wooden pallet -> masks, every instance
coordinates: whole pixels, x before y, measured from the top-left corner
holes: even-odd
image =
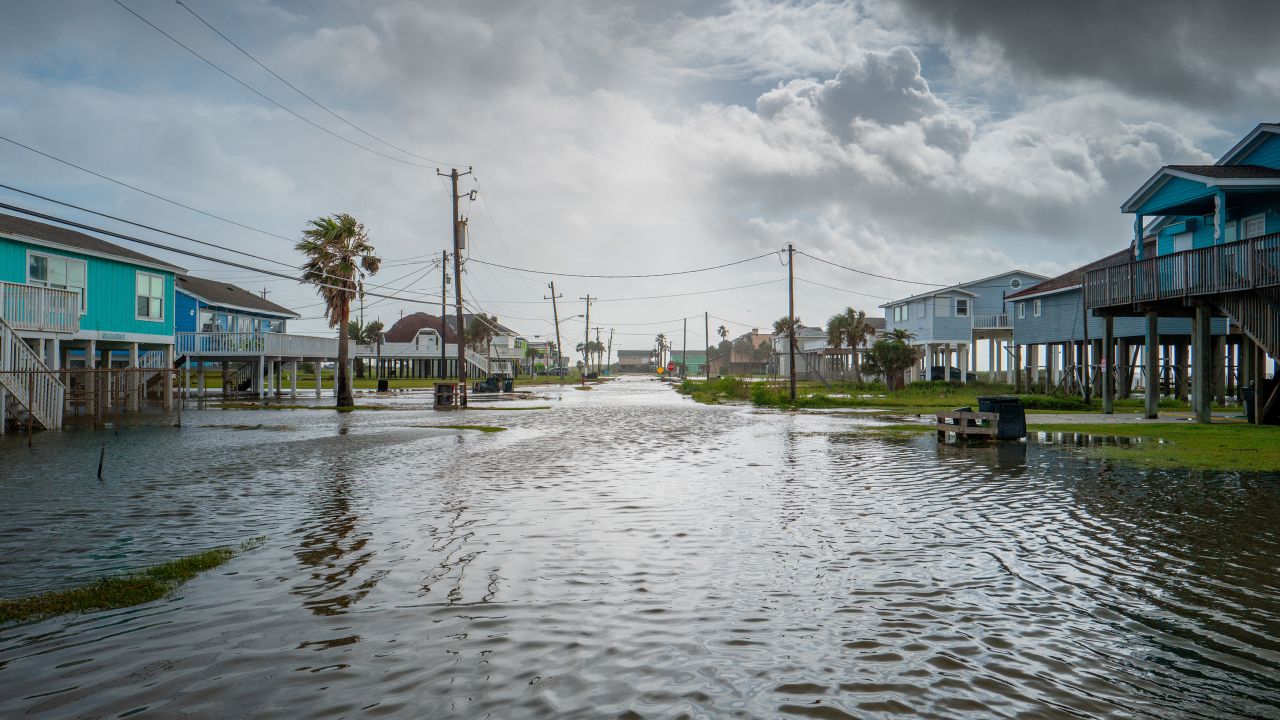
[[[978,412],[957,409],[959,410],[937,412],[936,417],[936,429],[939,440],[944,440],[948,432],[956,435],[957,439],[966,438],[980,439],[984,440],[996,438],[999,414],[988,412]]]

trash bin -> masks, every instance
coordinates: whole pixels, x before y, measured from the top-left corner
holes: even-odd
[[[502,387],[502,392],[509,393],[513,392],[513,385],[514,387],[513,379],[508,378],[503,380]]]
[[[435,385],[435,407],[452,407],[454,404],[454,399],[456,392],[456,385],[447,383],[439,383]]]
[[[377,382],[377,392],[383,393],[388,392],[389,388],[389,380],[385,378],[379,378]]]
[[[1019,398],[1014,396],[978,396],[979,412],[989,412],[998,414],[996,438],[1000,440],[1013,440],[1020,439],[1026,436],[1025,410]]]

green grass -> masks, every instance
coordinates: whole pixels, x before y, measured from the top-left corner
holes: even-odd
[[[128,574],[102,578],[83,586],[66,590],[54,591],[17,599],[0,599],[0,624],[19,621],[30,621],[64,614],[88,612],[129,607],[157,600],[164,597],[199,574],[220,566],[239,554],[261,545],[265,538],[257,538],[242,544],[238,550],[225,547],[211,549]]]
[[[1033,432],[1080,433],[1096,437],[1131,438],[1139,441],[1126,445],[1095,445],[1087,447],[1087,451],[1101,457],[1148,467],[1272,472],[1280,470],[1280,426],[1260,426],[1244,423],[1223,423],[1208,425],[1186,422],[1178,423],[1085,424],[1061,424],[1029,423],[1028,429]]]
[[[728,401],[748,401],[759,407],[827,409],[850,408],[869,408],[927,413],[967,406],[977,407],[979,395],[1014,395],[1012,386],[1003,384],[973,383],[965,385],[942,382],[916,382],[897,390],[889,391],[880,383],[832,382],[829,387],[820,383],[809,381],[797,383],[797,400],[791,401],[787,383],[771,381],[748,381],[734,377],[723,377],[710,380],[685,380],[676,389],[699,402],[713,404]],[[1034,394],[1020,394],[1024,407],[1030,410],[1043,410],[1059,412],[1085,412],[1101,410],[1101,401],[1096,398],[1088,405],[1078,396]],[[1117,399],[1114,405],[1118,411],[1142,409],[1141,398]],[[1188,403],[1165,398],[1159,405],[1164,409],[1188,409]]]

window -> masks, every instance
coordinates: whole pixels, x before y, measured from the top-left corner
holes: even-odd
[[[1017,315],[1018,319],[1023,319],[1026,317],[1026,313],[1025,302],[1019,302],[1017,305]]]
[[[968,298],[957,298],[956,300],[955,313],[957,317],[968,317]]]
[[[938,297],[934,299],[934,307],[935,317],[951,317],[951,298],[947,297]]]
[[[136,272],[136,319],[151,321],[162,321],[164,317],[165,282],[163,276],[142,272]]]
[[[1041,300],[1036,298],[1033,302],[1033,317],[1041,317]]]
[[[87,311],[86,288],[86,263],[80,260],[59,256],[28,252],[27,285],[75,291],[79,293],[81,315]]]
[[[1018,290],[1022,285],[1021,279],[1015,278],[1010,281],[1009,285],[1011,289]]]
[[[1260,236],[1265,234],[1265,215],[1260,214],[1243,219],[1243,239],[1248,239]]]
[[[1237,222],[1233,221],[1229,221],[1223,224],[1223,242],[1229,243],[1234,242],[1238,239],[1237,234]]]
[[[1193,232],[1185,232],[1177,234],[1172,237],[1173,243],[1173,252],[1181,252],[1191,250],[1193,246]]]
[[[916,303],[915,317],[918,319],[924,319],[926,316],[926,302],[922,300]]]

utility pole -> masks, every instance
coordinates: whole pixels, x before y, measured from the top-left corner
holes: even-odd
[[[559,362],[562,351],[560,333],[558,321],[558,311],[556,301],[561,296],[556,294],[553,280],[549,285],[551,293],[550,297],[553,307],[553,317],[555,325],[556,339],[556,344],[553,362],[557,368],[558,383],[562,386],[565,369],[561,367]]]
[[[440,319],[440,354],[439,377],[443,380],[446,376],[446,351],[445,347],[446,327],[445,319],[446,317],[446,304],[448,277],[447,271],[448,255],[448,251],[442,251],[442,263],[441,268],[442,274],[441,307]]]
[[[611,375],[611,367],[612,341],[614,332],[614,328],[610,328],[610,333],[608,341],[608,346],[606,354],[606,368],[610,370]]]
[[[601,329],[598,325],[595,329],[596,335],[596,348],[599,349],[602,345],[600,338],[600,333]],[[600,364],[600,357],[597,349],[596,354],[597,360],[596,369],[598,375],[601,369]]]
[[[581,374],[582,383],[585,387],[586,381],[586,376],[589,365],[588,347],[590,342],[590,315],[591,297],[589,294],[584,298],[579,298],[585,301],[586,307],[584,331],[584,343],[583,347],[584,359],[583,371]]]
[[[710,378],[710,357],[709,334],[709,311],[704,311],[704,341],[707,349],[705,352],[705,362],[704,367],[707,381],[709,382]]]
[[[458,179],[463,175],[471,174],[472,169],[460,174],[456,168],[452,168],[449,174],[452,190],[451,195],[452,207],[454,276],[456,308],[457,353],[460,407],[466,408],[467,402],[467,378],[464,336],[464,319],[461,280],[461,251],[464,245],[463,226],[459,213]],[[437,168],[437,175],[443,175]]]
[[[794,303],[794,246],[789,242],[787,247],[788,257],[788,284],[789,306],[789,341],[790,399],[793,403],[796,399],[797,387],[796,359],[795,355],[796,345],[796,327]]]
[[[683,319],[682,356],[681,368],[682,372],[682,376],[687,377],[687,317]]]

